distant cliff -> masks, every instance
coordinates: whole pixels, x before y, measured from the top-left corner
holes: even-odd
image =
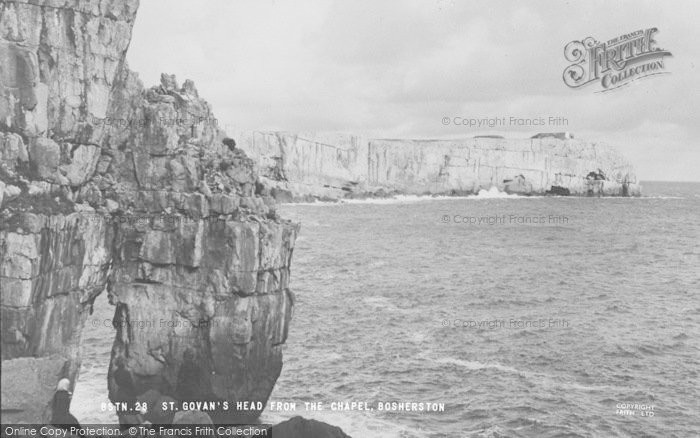
[[[324,133],[251,132],[235,133],[239,147],[259,164],[262,178],[279,200],[336,199],[397,194],[431,195],[435,194],[464,195],[495,187],[502,191],[525,195],[636,196],[641,192],[633,167],[610,146],[578,140],[549,137],[527,139],[475,138],[455,140],[425,140],[369,139],[353,135]]]

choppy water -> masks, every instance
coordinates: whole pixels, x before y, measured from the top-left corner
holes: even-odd
[[[271,400],[297,402],[298,412],[266,412],[262,420],[275,421],[297,414],[338,425],[354,437],[692,437],[700,431],[699,407],[700,335],[700,184],[648,183],[644,185],[645,198],[482,198],[381,201],[360,203],[282,206],[283,216],[302,222],[302,230],[294,253],[292,283],[297,299],[294,319],[285,351],[285,365]],[[112,337],[109,329],[87,330],[83,368],[72,410],[83,421],[112,421],[111,413],[99,411],[100,402],[106,401],[106,369]],[[445,412],[362,412],[304,411],[303,402],[320,402],[328,408],[333,401],[392,401],[445,403]],[[653,416],[620,415],[618,403],[653,405]],[[520,217],[566,217],[557,224],[508,223]],[[111,308],[103,301],[95,316],[111,317]],[[542,320],[544,327],[517,328],[513,326]],[[502,223],[483,218],[507,215]],[[478,224],[454,223],[474,217]],[[483,321],[481,328],[468,326]]]

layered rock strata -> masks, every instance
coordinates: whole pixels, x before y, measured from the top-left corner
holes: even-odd
[[[80,333],[94,297],[104,289],[110,267],[113,230],[100,215],[89,218],[81,214],[82,208],[93,209],[81,201],[90,189],[87,183],[100,152],[104,132],[88,121],[106,116],[110,92],[124,61],[138,1],[41,0],[0,1],[0,181],[0,276],[2,360],[2,422],[46,420],[48,405],[60,377],[68,377],[74,383],[79,367]]]
[[[109,389],[112,400],[121,401],[125,391],[114,377],[119,367],[131,376],[137,396],[152,389],[175,399],[246,401],[264,405],[281,370],[282,351],[294,303],[289,285],[289,267],[298,226],[276,216],[273,199],[258,178],[255,164],[241,150],[229,150],[208,104],[200,98],[191,80],[179,85],[174,77],[163,75],[160,86],[145,89],[124,62],[139,1],[135,0],[21,0],[0,2],[0,278],[2,353],[2,422],[46,421],[56,382],[65,376],[75,383],[80,363],[80,334],[97,295],[106,289],[115,308],[114,324],[116,332],[109,375]],[[220,422],[259,414],[257,408],[243,413],[218,413]],[[183,376],[197,379],[197,385],[183,383]]]
[[[262,174],[280,200],[340,199],[349,197],[382,196],[393,194],[429,195],[437,194],[464,195],[495,187],[502,191],[526,195],[635,196],[641,192],[633,167],[610,146],[577,140],[548,137],[527,139],[475,138],[456,140],[404,140],[370,139],[352,135],[328,133],[240,132],[235,134],[239,146],[260,165]]]

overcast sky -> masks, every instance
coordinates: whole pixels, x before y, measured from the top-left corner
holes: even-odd
[[[201,96],[213,105],[217,119],[230,130],[342,131],[379,137],[404,138],[468,137],[486,133],[500,133],[510,137],[525,137],[541,131],[569,130],[578,138],[606,142],[618,147],[636,166],[641,180],[677,180],[700,181],[700,79],[697,72],[700,59],[700,2],[584,1],[533,2],[436,0],[409,1],[341,0],[284,1],[280,0],[142,0],[128,57],[132,69],[139,73],[146,86],[158,84],[161,71],[176,74],[180,82],[193,78]],[[594,86],[571,90],[562,82],[562,72],[568,64],[562,51],[568,42],[590,36],[603,41],[648,27],[657,27],[656,44],[674,55],[664,60],[669,74],[647,78],[610,93],[594,93]],[[566,127],[479,129],[441,123],[443,118],[513,117],[527,119],[551,116],[569,119]]]

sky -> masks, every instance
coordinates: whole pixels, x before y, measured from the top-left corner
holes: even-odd
[[[697,71],[700,60],[700,1],[572,1],[346,0],[142,0],[127,59],[147,87],[158,84],[161,72],[177,75],[178,80],[193,79],[201,97],[209,101],[220,124],[230,133],[243,130],[342,131],[380,138],[454,138],[496,133],[511,138],[526,138],[540,131],[570,131],[578,138],[615,145],[635,166],[640,180],[700,181],[700,78]],[[565,44],[591,36],[602,41],[650,27],[657,27],[656,44],[673,55],[664,59],[667,74],[644,78],[612,92],[598,93],[594,86],[572,89],[563,84],[562,73],[570,63],[564,56]],[[508,124],[492,128],[463,126],[462,119],[506,118]],[[511,126],[511,119],[543,119],[548,126]],[[567,125],[549,126],[549,117],[565,118]]]

